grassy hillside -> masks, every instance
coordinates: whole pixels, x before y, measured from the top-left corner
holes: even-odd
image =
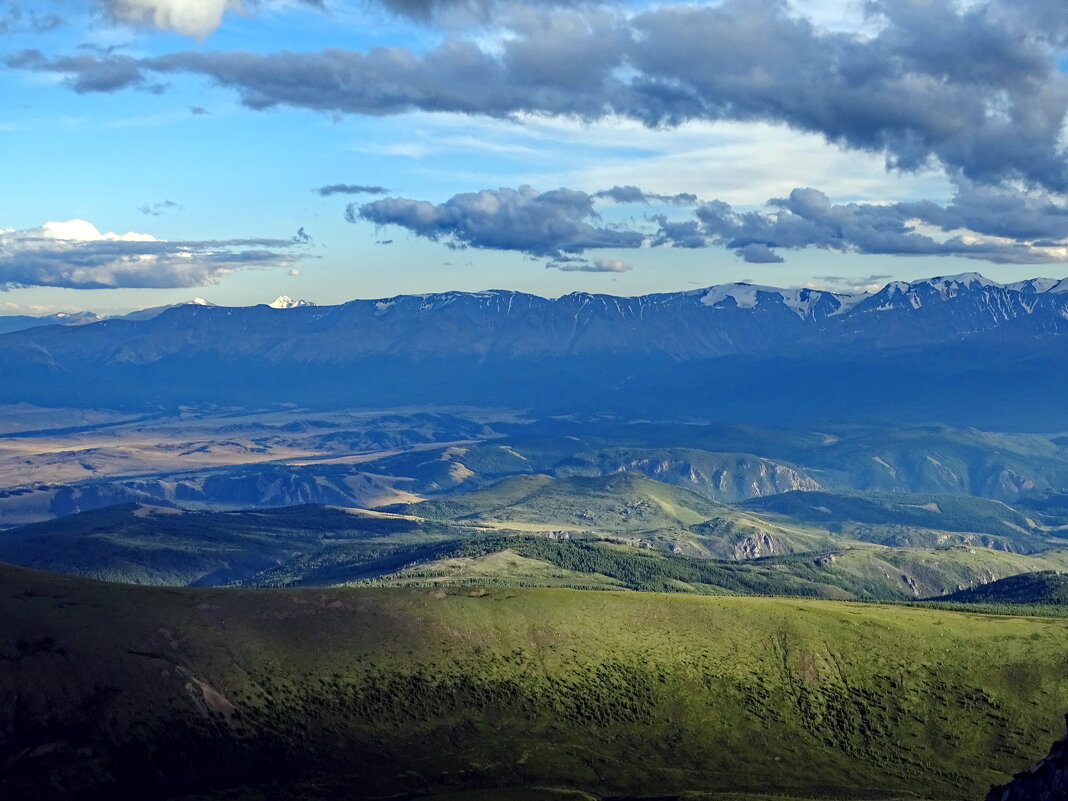
[[[727,598],[563,590],[178,590],[109,585],[0,567],[0,762],[0,794],[14,801],[45,798],[355,799],[372,798],[547,798],[546,787],[580,792],[553,797],[733,798],[772,795],[815,799],[976,798],[1046,752],[1068,704],[1065,620],[997,617],[792,599]]]
[[[697,559],[632,547],[617,542],[589,539],[556,540],[515,535],[506,537],[482,536],[410,553],[410,560],[398,568],[395,554],[378,561],[371,559],[351,567],[353,578],[381,586],[461,587],[480,586],[567,586],[585,589],[622,588],[641,591],[752,595],[787,595],[836,599],[911,600],[942,595],[960,587],[992,581],[1010,575],[1061,565],[1055,554],[1049,560],[984,549],[893,549],[870,546],[819,554],[795,555],[742,561]],[[301,570],[290,563],[254,576],[251,584],[281,586],[304,583]]]

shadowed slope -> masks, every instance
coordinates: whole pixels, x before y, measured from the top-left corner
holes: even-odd
[[[296,591],[180,590],[107,585],[4,567],[0,603],[0,791],[6,799],[220,797],[220,788],[258,787],[266,798],[369,798],[481,788],[563,786],[603,796],[673,796],[685,792],[777,792],[812,798],[981,797],[989,785],[1032,763],[1059,729],[1059,710],[1068,707],[1065,620],[1007,618],[785,599],[715,598],[558,590],[424,591],[335,589]]]

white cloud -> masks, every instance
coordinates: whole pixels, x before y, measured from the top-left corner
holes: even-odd
[[[628,271],[634,268],[632,265],[619,259],[595,258],[593,264],[602,272],[612,272],[619,273]]]
[[[220,25],[224,12],[228,10],[243,12],[244,7],[240,0],[104,0],[109,9],[118,19],[131,23],[150,26],[197,38],[204,38]]]
[[[597,258],[592,261],[578,258],[565,258],[558,261],[550,261],[545,268],[566,272],[599,273],[623,273],[633,269],[633,265],[619,259]]]
[[[15,240],[29,241],[35,239],[60,240],[70,242],[114,241],[135,241],[146,242],[159,241],[153,235],[131,232],[122,235],[111,232],[102,234],[93,224],[81,219],[73,219],[66,221],[50,221],[36,228],[20,231],[12,229],[3,229],[0,233],[0,246],[6,245]]]
[[[146,233],[102,233],[90,222],[78,218],[66,221],[51,221],[32,229],[0,229],[0,290],[31,286],[63,287],[81,289],[129,287],[142,288],[194,287],[217,284],[221,277],[241,268],[254,267],[287,267],[300,256],[293,252],[303,244],[289,239],[240,239],[217,241],[165,241]]]

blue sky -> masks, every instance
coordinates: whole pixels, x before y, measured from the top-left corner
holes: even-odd
[[[405,293],[506,288],[553,296],[577,290],[636,295],[735,281],[848,288],[974,270],[1001,281],[1067,273],[1063,118],[1068,101],[1063,65],[1068,16],[1044,3],[905,1],[888,4],[738,0],[722,3],[563,2],[526,5],[518,0],[259,2],[236,11],[223,0],[133,0],[0,2],[0,162],[6,186],[0,209],[0,314],[82,309],[110,313],[202,297],[227,306],[266,302],[283,293],[321,303]],[[385,192],[319,195],[317,188],[338,184],[381,187]],[[619,203],[605,191],[637,186],[644,199]],[[93,229],[42,225],[84,219]]]

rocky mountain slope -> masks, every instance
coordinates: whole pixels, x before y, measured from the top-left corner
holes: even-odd
[[[1010,784],[992,788],[987,797],[987,801],[1059,801],[1068,797],[1068,735],[1054,744],[1048,756],[1030,770],[1018,773]]]

